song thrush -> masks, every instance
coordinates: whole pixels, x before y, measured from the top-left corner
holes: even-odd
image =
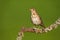
[[[39,26],[39,25],[43,27],[44,29],[45,27],[41,18],[38,14],[34,8],[32,8],[30,9],[31,13],[31,18],[32,22],[35,26]]]

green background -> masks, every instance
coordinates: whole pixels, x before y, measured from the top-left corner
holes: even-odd
[[[59,0],[0,0],[0,10],[1,8],[0,13],[0,40],[16,40],[16,38],[18,34],[18,33],[23,26],[25,27],[29,27],[27,28],[34,26],[31,22],[30,16],[30,12],[29,9],[31,8],[35,8],[39,14],[42,18],[43,22],[44,22],[45,26],[48,26],[56,21],[60,16],[60,5]],[[58,26],[58,28],[52,31],[47,33],[39,34],[27,32],[25,32],[24,36],[25,35],[23,39],[24,40],[60,40],[60,26]]]

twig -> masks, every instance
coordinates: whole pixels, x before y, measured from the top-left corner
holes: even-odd
[[[22,40],[22,37],[24,37],[24,34],[22,33],[26,32],[30,32],[41,33],[48,32],[52,30],[57,28],[58,26],[59,24],[60,26],[60,18],[58,19],[56,20],[58,21],[54,21],[56,22],[52,24],[43,30],[44,29],[40,29],[33,27],[35,28],[24,28],[24,26],[18,34],[17,39],[18,40]]]

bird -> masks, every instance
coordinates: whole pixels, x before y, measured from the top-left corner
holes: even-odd
[[[40,16],[38,14],[34,8],[30,8],[29,10],[30,10],[31,13],[31,20],[33,24],[34,24],[35,26],[41,26],[43,29],[46,28]],[[36,28],[37,28],[37,27]],[[39,27],[38,28],[39,28]]]

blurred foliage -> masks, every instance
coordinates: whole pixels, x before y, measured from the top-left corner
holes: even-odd
[[[39,14],[42,18],[44,22],[45,26],[48,26],[54,22],[56,22],[54,21],[60,17],[60,0],[0,0],[0,5],[1,3],[0,8],[0,40],[16,40],[17,35],[19,31],[22,27],[22,26],[26,27],[30,27],[34,26],[31,22],[30,17],[30,13],[29,8],[35,8]],[[52,31],[48,33],[42,34],[28,33],[27,31],[25,34],[25,38],[24,36],[23,40],[60,40],[60,30],[59,32],[60,28],[59,26],[57,29]]]

